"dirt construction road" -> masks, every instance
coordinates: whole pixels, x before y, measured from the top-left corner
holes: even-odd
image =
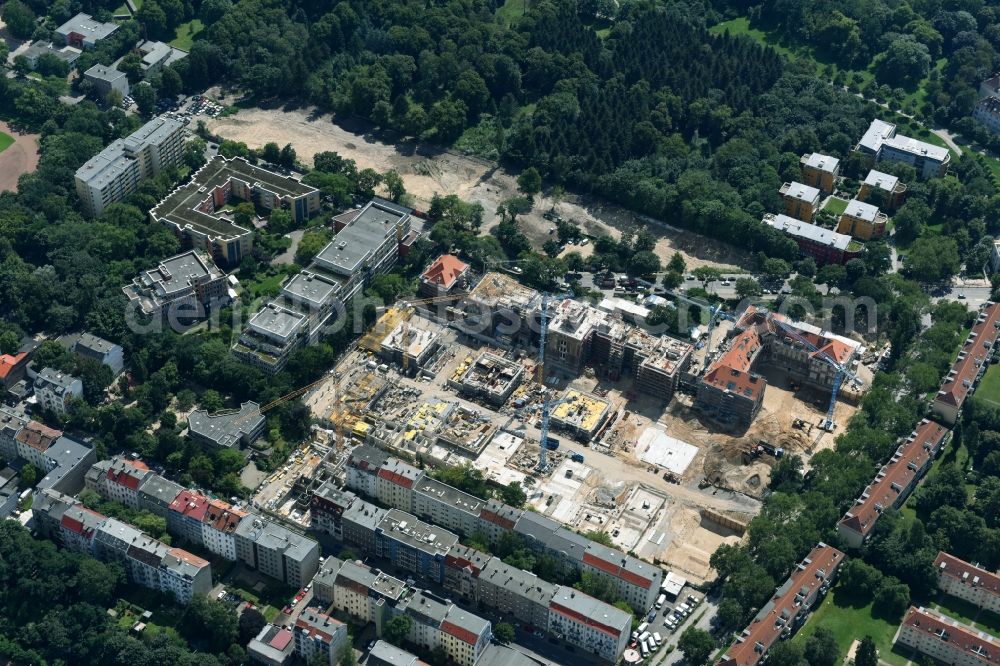
[[[38,135],[19,133],[0,120],[0,131],[14,137],[14,143],[0,153],[0,191],[16,191],[19,177],[23,174],[33,172],[37,167],[39,159],[38,148]]]
[[[359,168],[372,168],[381,172],[394,169],[403,177],[407,191],[413,196],[417,207],[426,207],[434,193],[458,195],[463,200],[481,202],[486,212],[485,231],[497,222],[495,211],[501,201],[516,195],[516,176],[494,163],[475,157],[440,151],[410,142],[390,145],[332,123],[330,115],[316,115],[309,110],[247,109],[235,115],[205,120],[209,131],[222,138],[245,142],[249,147],[258,148],[271,141],[283,145],[290,142],[301,160],[310,162],[316,152],[334,151],[355,161]],[[748,265],[748,257],[734,248],[635,214],[618,206],[589,197],[567,195],[557,203],[545,195],[536,198],[534,210],[520,218],[523,230],[538,248],[548,237],[550,223],[543,219],[542,213],[554,205],[558,213],[565,218],[578,222],[585,233],[592,235],[606,233],[618,238],[623,231],[646,225],[660,237],[655,250],[664,262],[677,250],[685,256],[689,270],[702,265],[714,265],[731,268]],[[566,251],[586,251],[589,247],[571,248]]]

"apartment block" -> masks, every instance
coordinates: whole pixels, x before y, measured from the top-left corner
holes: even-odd
[[[19,459],[32,464],[43,476],[35,486],[36,492],[49,489],[72,494],[78,493],[84,486],[85,476],[96,459],[96,453],[91,447],[42,424],[6,410],[0,410],[0,454],[12,462]]]
[[[803,184],[818,189],[828,195],[833,193],[837,179],[840,174],[840,161],[836,158],[818,153],[803,154],[800,160],[800,168]]]
[[[860,240],[869,240],[881,238],[884,236],[889,217],[875,206],[853,198],[848,204],[838,221],[837,233],[848,235]]]
[[[903,135],[897,134],[896,125],[875,118],[855,148],[857,152],[870,157],[876,162],[905,163],[914,166],[919,176],[924,178],[935,177],[943,177],[947,172],[950,162],[950,154],[947,149]]]
[[[558,586],[556,593],[550,601],[548,631],[570,644],[592,653],[607,661],[617,662],[623,653],[629,641],[632,619],[631,615],[615,607],[588,596],[570,587]]]
[[[169,506],[169,512],[167,518],[167,528],[171,535],[197,545],[204,546],[204,534],[203,525],[208,509],[209,498],[194,490],[184,489]]]
[[[445,557],[442,586],[448,593],[469,603],[475,603],[479,592],[478,587],[478,578],[484,569],[494,558],[488,554],[458,543],[451,547]]]
[[[216,499],[212,499],[207,502],[206,509],[202,524],[202,540],[206,548],[211,552],[231,561],[238,559],[235,534],[241,522],[248,518],[249,514],[233,507],[227,503]]]
[[[116,31],[119,25],[113,23],[106,23],[94,20],[91,15],[83,13],[78,14],[54,30],[66,45],[84,49],[94,48],[98,42],[108,37]]]
[[[34,396],[40,408],[51,411],[57,414],[65,414],[69,406],[70,401],[83,398],[83,385],[80,379],[51,368],[44,368],[36,376],[33,384]]]
[[[124,370],[124,351],[122,347],[89,333],[83,333],[72,338],[69,348],[72,353],[83,358],[89,358],[109,367],[116,376]]]
[[[0,407],[0,456],[6,460],[13,461],[19,457],[17,436],[19,432],[27,426],[29,422],[28,418],[4,407]]]
[[[907,188],[905,184],[901,183],[898,177],[872,169],[868,173],[860,188],[857,199],[870,203],[875,203],[872,199],[879,198],[879,207],[890,212],[899,208],[903,203]]]
[[[781,639],[789,638],[803,625],[811,611],[828,591],[844,558],[844,553],[823,543],[819,543],[802,562],[798,564],[790,576],[775,592],[718,662],[718,666],[753,666],[764,661],[768,650]]]
[[[504,534],[514,531],[516,524],[524,514],[523,510],[513,507],[495,499],[490,499],[480,513],[480,521],[477,531],[481,532],[487,536],[491,543],[496,541]]]
[[[939,552],[935,562],[938,579],[937,587],[945,593],[964,600],[982,609],[1000,614],[1000,576],[975,564],[971,564],[945,552]]]
[[[408,589],[403,581],[359,562],[345,561],[337,572],[333,584],[333,607],[353,617],[365,622],[374,622],[380,630],[382,624],[392,616],[391,611],[405,596]]]
[[[313,593],[315,600],[327,607],[333,603],[335,581],[344,561],[332,556],[328,556],[321,560],[320,568],[312,579],[313,589]]]
[[[140,182],[167,169],[179,166],[182,162],[184,149],[184,123],[173,118],[163,116],[154,118],[126,138],[115,140],[77,170],[75,176],[75,187],[84,211],[89,215],[95,217],[100,215],[108,205],[120,201],[135,192]]]
[[[1000,304],[986,301],[981,308],[970,332],[954,363],[945,378],[932,404],[932,414],[947,425],[955,424],[966,400],[973,392],[995,353],[997,339],[1000,334]]]
[[[860,245],[852,246],[852,237],[785,215],[764,214],[763,223],[787,235],[797,242],[801,254],[812,257],[821,265],[830,263],[841,264],[859,255],[861,250]]]
[[[656,566],[625,554],[619,550],[591,541],[588,545],[582,559],[581,570],[607,580],[616,594],[638,612],[643,612],[652,606],[659,592],[663,577],[663,570]]]
[[[382,503],[412,513],[414,493],[415,489],[425,476],[423,471],[396,458],[388,458],[377,471],[375,498]]]
[[[489,644],[492,634],[490,622],[458,607],[425,591],[417,591],[414,595],[406,599],[395,608],[395,614],[408,616],[411,620],[411,627],[407,640],[430,651],[441,646],[448,655],[449,659],[460,666],[474,666]]]
[[[764,348],[759,333],[754,326],[741,331],[730,343],[728,347],[709,367],[698,383],[695,404],[696,409],[710,419],[735,430],[746,430],[760,412],[767,381],[753,371],[754,363]]]
[[[195,410],[188,417],[188,436],[193,440],[208,447],[212,450],[219,448],[239,448],[252,445],[264,432],[265,420],[257,403],[249,401],[241,404],[240,410],[227,410],[210,415],[206,410]]]
[[[398,509],[391,509],[383,518],[375,529],[375,556],[390,560],[398,569],[441,583],[444,577],[444,562],[449,549],[458,542],[458,536],[438,526],[426,523],[407,513]]]
[[[139,460],[133,460],[125,456],[117,456],[109,460],[99,461],[92,466],[86,477],[85,484],[88,488],[106,498],[133,508],[139,508],[139,487],[154,474],[145,463]]]
[[[985,666],[995,663],[1000,653],[1000,642],[995,637],[953,620],[931,609],[920,607],[910,607],[894,637],[894,643],[907,647],[933,658],[936,662],[954,666]]]
[[[225,265],[238,265],[252,250],[254,229],[237,224],[227,204],[246,201],[268,210],[279,209],[287,210],[296,222],[302,222],[318,212],[321,203],[318,190],[302,183],[297,177],[279,174],[251,164],[242,158],[227,159],[217,155],[196,172],[188,182],[178,187],[150,211],[152,219],[171,228],[186,246],[201,250]]]
[[[266,666],[284,666],[291,663],[294,658],[295,643],[293,634],[291,629],[271,624],[266,624],[259,633],[247,646],[247,654],[251,664]]]
[[[785,214],[805,222],[811,222],[819,209],[821,198],[821,190],[795,181],[784,183],[778,191],[785,203]]]
[[[301,658],[310,663],[318,655],[322,655],[325,662],[331,666],[337,663],[344,648],[350,644],[346,625],[317,608],[307,608],[299,616],[292,627],[295,649],[295,653]]]
[[[883,465],[873,480],[837,525],[837,530],[851,548],[860,548],[868,537],[883,512],[892,508],[899,508],[914,489],[950,436],[950,431],[937,423],[924,418],[907,438],[902,441],[888,462]]]
[[[560,587],[543,580],[533,573],[508,565],[498,558],[492,557],[483,566],[482,571],[475,578],[477,591],[476,596],[478,603],[489,608],[512,616],[521,622],[546,629],[549,625],[550,603],[558,593]]]
[[[507,349],[532,346],[532,334],[525,324],[535,318],[541,303],[541,293],[524,286],[511,276],[502,273],[488,272],[483,277],[463,300],[460,308],[453,309],[454,327],[469,337]]]
[[[320,549],[316,541],[292,532],[286,528],[254,514],[251,514],[241,520],[235,531],[235,546],[238,559],[248,565],[292,587],[301,588],[312,578],[318,569]]]
[[[227,277],[213,262],[209,256],[196,250],[190,250],[163,260],[156,268],[144,271],[128,285],[122,289],[134,310],[159,321],[204,319],[212,309],[222,307],[230,301]]]
[[[470,536],[476,532],[480,524],[480,514],[487,502],[425,475],[418,480],[413,492],[413,513],[419,517],[453,532]]]
[[[344,511],[342,518],[342,529],[344,541],[355,545],[366,553],[374,553],[376,548],[375,532],[382,519],[388,514],[388,509],[383,509],[363,500],[357,500]]]
[[[122,97],[128,96],[130,89],[127,75],[114,67],[100,64],[95,64],[84,72],[84,81],[90,84],[98,100],[108,100],[108,95],[113,92],[117,93]]]
[[[182,486],[158,475],[150,475],[140,486],[138,492],[139,508],[150,512],[166,519],[170,511],[170,507],[184,489]]]
[[[524,366],[520,363],[492,353],[484,351],[472,363],[460,365],[455,377],[448,381],[450,387],[457,388],[463,395],[484,400],[494,405],[504,405],[524,378]]]
[[[343,516],[345,511],[357,500],[357,496],[348,490],[338,488],[330,482],[326,482],[312,492],[310,502],[311,528],[328,534],[338,539],[343,539]]]
[[[186,52],[159,41],[147,40],[142,40],[136,46],[135,52],[141,57],[141,66],[144,79],[157,73],[167,66],[187,56]]]

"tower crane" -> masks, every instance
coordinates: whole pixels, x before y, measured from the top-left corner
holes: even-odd
[[[548,305],[551,297],[548,292],[543,292],[542,297],[540,319],[540,330],[538,376],[538,381],[542,388],[543,394],[543,404],[540,425],[540,449],[539,468],[542,472],[547,469],[547,448],[550,413],[552,406],[549,399],[549,394],[544,385],[544,367],[548,320]],[[572,298],[573,292],[571,292],[554,297],[558,302],[568,298]]]
[[[705,358],[706,368],[711,356],[712,346],[712,335],[716,324],[719,318],[735,321],[734,317],[724,311],[720,305],[713,305],[710,303],[689,297],[677,291],[669,292],[675,298],[679,300],[708,310],[710,315],[707,330],[707,338]]]

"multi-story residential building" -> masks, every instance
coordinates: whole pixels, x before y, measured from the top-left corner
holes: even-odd
[[[423,471],[396,458],[388,458],[382,465],[377,473],[375,498],[382,503],[412,513],[413,505],[414,491],[424,477]]]
[[[852,246],[852,240],[850,236],[843,234],[781,214],[764,214],[763,223],[791,237],[798,244],[800,252],[804,255],[812,257],[821,265],[832,263],[841,264],[857,256],[861,250],[861,245]]]
[[[469,271],[469,266],[453,255],[443,253],[420,276],[419,293],[426,297],[437,297],[451,294],[465,279]]]
[[[844,553],[823,543],[819,543],[775,592],[718,662],[718,666],[755,666],[763,661],[768,651],[778,640],[790,637],[801,627],[816,604],[823,598],[830,587],[844,558]]]
[[[338,488],[329,481],[313,491],[310,502],[311,528],[328,534],[338,539],[343,539],[343,514],[357,499],[356,495],[350,491]]]
[[[36,421],[30,420],[20,428],[14,436],[16,443],[16,453],[15,458],[19,458],[31,464],[40,470],[44,470],[46,466],[46,452],[54,446],[56,442],[62,435],[61,431],[48,427]]]
[[[945,552],[939,552],[934,564],[938,575],[937,587],[949,595],[965,600],[979,608],[1000,614],[1000,576],[977,565],[971,564]]]
[[[135,52],[141,57],[141,66],[144,79],[157,73],[167,66],[187,56],[186,52],[159,41],[147,40],[142,40],[136,46]]]
[[[300,657],[310,663],[318,655],[323,655],[325,662],[332,666],[337,663],[344,648],[349,646],[349,639],[346,625],[317,608],[306,608],[299,616],[292,627],[295,649],[295,653]]]
[[[463,492],[455,488],[425,475],[419,479],[413,492],[413,513],[423,519],[457,533],[468,535],[475,533],[479,527],[481,511],[486,506],[486,501]]]
[[[353,617],[366,622],[374,622],[380,631],[383,623],[391,617],[391,610],[405,597],[408,588],[404,582],[359,562],[345,561],[340,568],[333,583],[333,607]]]
[[[950,432],[938,423],[924,419],[908,437],[900,443],[892,457],[879,471],[873,480],[837,525],[837,530],[851,548],[860,548],[870,534],[876,523],[884,511],[901,506],[920,480],[948,439]]]
[[[57,414],[65,414],[71,400],[83,398],[83,385],[80,379],[51,368],[44,368],[36,376],[33,385],[35,397],[40,408],[51,411]]]
[[[51,42],[41,40],[37,40],[30,43],[30,45],[18,55],[24,57],[29,69],[36,70],[40,59],[44,56],[51,56],[65,62],[71,69],[81,54],[81,49],[71,46],[62,46],[58,48]]]
[[[442,585],[445,590],[468,603],[475,603],[478,593],[478,578],[484,569],[493,557],[475,549],[461,544],[457,544],[450,548],[445,558],[444,565],[444,573]]]
[[[160,564],[160,591],[174,594],[180,604],[188,604],[195,595],[207,595],[212,589],[212,579],[210,565],[207,561],[179,548],[173,548],[167,547],[167,552],[163,557]]]
[[[150,475],[140,486],[138,492],[139,508],[150,512],[166,519],[170,511],[170,507],[184,489],[182,486],[158,475]]]
[[[569,389],[560,402],[551,408],[551,426],[553,430],[564,432],[574,439],[581,442],[590,442],[604,427],[613,412],[610,402],[603,398],[573,389]]]
[[[124,367],[123,347],[88,333],[83,333],[74,338],[69,346],[70,351],[80,357],[93,359],[109,367],[116,376],[122,372]]]
[[[204,531],[203,526],[208,509],[209,498],[193,490],[183,489],[169,506],[167,517],[167,528],[171,535],[197,545],[204,546]]]
[[[6,354],[0,355],[0,391],[8,391],[18,383],[24,379],[30,359],[30,353],[23,351],[12,354]]]
[[[343,541],[357,545],[363,552],[374,553],[376,546],[375,535],[377,527],[387,514],[389,510],[380,508],[366,501],[357,500],[344,511],[342,518]]]
[[[785,201],[785,214],[805,222],[811,222],[819,209],[821,194],[819,189],[797,182],[785,183],[781,186],[779,193]]]
[[[288,529],[254,514],[250,514],[241,520],[235,531],[236,552],[239,560],[263,573],[279,580],[292,587],[301,588],[313,577],[319,566],[319,545],[316,541],[292,532]]]
[[[292,662],[295,646],[294,637],[291,629],[271,624],[266,624],[259,633],[247,646],[247,654],[251,664],[264,666],[284,666]]]
[[[481,605],[511,616],[522,622],[538,627],[549,628],[550,602],[558,593],[560,587],[538,578],[536,574],[508,565],[498,558],[490,557],[485,563],[480,573],[475,577],[477,602]]]
[[[236,547],[235,533],[241,521],[247,518],[249,514],[233,507],[222,501],[213,499],[208,501],[203,521],[202,537],[205,547],[211,552],[231,561],[238,559]]]
[[[421,521],[414,516],[398,509],[390,509],[375,529],[375,555],[392,561],[395,566],[401,570],[427,578],[439,583],[443,582],[445,558],[450,548],[458,542],[458,536],[445,529]]]
[[[838,221],[837,232],[848,235],[861,240],[871,240],[883,237],[889,217],[875,206],[853,198],[848,204]]]
[[[756,327],[749,327],[738,334],[731,342],[728,349],[715,360],[698,383],[695,407],[703,414],[714,421],[737,430],[746,430],[760,411],[766,386],[766,379],[753,372],[754,363],[763,349],[763,345]]]
[[[20,431],[27,426],[29,422],[28,418],[4,407],[0,407],[0,457],[8,461],[12,461],[19,457],[17,436]]]
[[[95,64],[84,72],[84,81],[90,84],[94,93],[100,101],[107,100],[109,95],[113,92],[125,97],[129,94],[130,88],[127,75],[113,66],[108,66],[100,64]]]
[[[876,199],[880,208],[891,212],[897,209],[902,205],[906,191],[906,185],[900,182],[898,177],[872,169],[867,175],[860,188],[857,199],[870,203],[876,203]]]
[[[86,49],[94,48],[98,42],[108,37],[117,30],[118,25],[114,23],[106,23],[94,20],[91,15],[83,13],[78,14],[54,30],[67,46]]]
[[[410,632],[407,639],[414,644],[429,650],[441,647],[447,653],[450,660],[461,666],[473,666],[485,650],[492,634],[490,622],[458,607],[425,591],[417,591],[414,595],[406,599],[395,607],[395,614],[408,616],[411,620]]]
[[[383,640],[378,640],[370,651],[366,662],[366,666],[422,666],[423,662],[416,656]]]
[[[139,487],[154,474],[145,463],[140,460],[133,460],[125,456],[116,456],[110,460],[102,461],[94,464],[87,476],[86,483],[87,487],[107,498],[133,508],[139,508]]]
[[[312,580],[313,588],[314,599],[327,607],[334,602],[334,594],[335,582],[344,561],[332,556],[328,556],[321,561],[320,568]]]
[[[570,587],[559,586],[549,605],[548,631],[570,644],[592,653],[607,661],[617,662],[623,654],[629,640],[632,619],[631,615],[609,604],[597,600]]]
[[[932,658],[935,662],[952,666],[986,666],[995,662],[1000,652],[1000,640],[988,634],[958,622],[935,611],[927,608],[910,607],[897,631],[893,642],[920,652]]]
[[[491,543],[496,542],[501,536],[514,530],[517,523],[525,512],[495,499],[490,499],[480,513],[480,522],[477,531],[481,532],[487,536]]]
[[[237,357],[249,364],[270,374],[275,374],[283,369],[292,352],[305,344],[309,334],[308,317],[297,311],[272,302],[267,304],[250,319],[233,349]]]
[[[453,325],[462,333],[483,342],[509,349],[516,347],[531,347],[533,339],[532,331],[527,324],[535,318],[542,300],[539,292],[524,286],[511,276],[501,273],[491,272],[485,274],[463,301],[460,308],[452,311]]]
[[[73,498],[69,498],[69,506],[62,508],[59,524],[59,541],[63,547],[73,551],[93,555],[95,551],[95,539],[98,529],[106,519],[106,517],[79,504],[75,504]]]
[[[990,133],[995,134],[1000,133],[1000,97],[991,96],[978,101],[972,111],[972,118],[986,128]]]
[[[902,162],[914,166],[918,174],[923,178],[934,177],[943,177],[947,172],[950,162],[950,154],[948,149],[899,134],[894,124],[874,119],[856,147],[856,151],[869,156],[879,162]]]
[[[238,448],[252,445],[264,432],[265,420],[257,403],[249,401],[241,404],[240,410],[231,410],[210,414],[205,410],[195,410],[188,417],[188,435],[191,439],[212,449],[219,448]]]
[[[800,169],[803,183],[811,187],[817,188],[826,194],[832,194],[835,187],[836,181],[840,174],[840,163],[837,158],[817,153],[803,154],[800,160]]]
[[[115,140],[77,170],[75,176],[75,186],[84,211],[91,216],[99,216],[109,204],[120,201],[135,192],[140,182],[170,168],[179,166],[182,162],[184,149],[184,124],[177,119],[162,116],[154,118],[124,139]]]
[[[377,489],[378,473],[382,466],[388,460],[389,456],[385,451],[369,445],[361,445],[350,452],[346,466],[346,479],[345,486],[369,498],[377,498]]]
[[[193,249],[164,260],[154,269],[144,271],[129,285],[122,288],[133,307],[143,314],[161,320],[190,320],[204,318],[211,309],[223,306],[230,300],[226,275],[206,255]]]
[[[562,567],[564,571],[578,570],[588,546],[591,541],[582,535],[566,529],[556,521],[541,514],[530,511],[522,513],[513,531],[522,537],[529,548],[536,552],[552,556]]]
[[[320,209],[320,196],[318,190],[303,183],[296,177],[282,175],[251,164],[242,158],[227,159],[221,156],[216,156],[195,173],[190,180],[173,191],[149,212],[153,220],[166,225],[174,231],[186,246],[201,250],[220,263],[231,266],[237,265],[251,253],[254,234],[252,226],[241,226],[226,208],[232,201],[245,201],[267,210],[279,208],[287,210],[296,222],[302,223]]]
[[[955,424],[966,400],[974,391],[995,353],[997,339],[1000,335],[1000,303],[986,302],[981,307],[976,320],[955,362],[945,378],[932,404],[932,414],[948,425]]]
[[[618,550],[590,541],[582,559],[581,569],[608,581],[618,596],[639,612],[643,612],[652,606],[660,590],[664,572],[658,567],[625,554]]]

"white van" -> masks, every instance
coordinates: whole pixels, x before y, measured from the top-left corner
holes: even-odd
[[[688,604],[684,603],[674,609],[679,612],[682,616],[687,617],[690,613],[692,609]]]
[[[643,658],[645,658],[649,656],[650,651],[646,642],[644,641],[640,643],[640,647]]]
[[[648,628],[648,623],[642,622],[638,627],[635,633],[637,637],[641,636],[645,633]]]
[[[661,609],[666,600],[666,594],[660,594],[657,599],[655,603],[655,607],[657,610]]]
[[[644,643],[648,643],[652,637],[650,633],[650,632],[647,631],[640,635],[639,640],[640,642]]]
[[[653,638],[655,642],[658,646],[663,643],[663,640],[661,636],[658,632],[654,632],[653,634]]]

